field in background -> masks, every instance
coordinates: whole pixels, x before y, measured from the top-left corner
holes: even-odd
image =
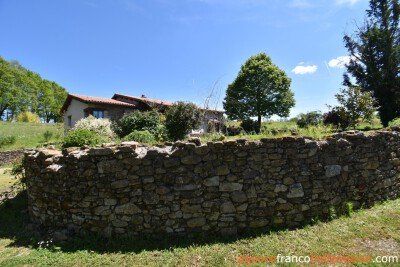
[[[53,143],[62,142],[64,131],[63,124],[55,123],[44,124],[40,123],[26,123],[8,122],[4,122],[0,121],[0,137],[15,136],[17,141],[13,144],[0,147],[0,151],[21,149],[28,148],[34,148],[39,147],[47,143]],[[49,139],[47,141],[44,134],[48,132]]]

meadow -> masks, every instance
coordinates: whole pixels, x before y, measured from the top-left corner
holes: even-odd
[[[58,143],[62,142],[64,134],[63,124],[55,123],[44,124],[40,123],[11,122],[10,122],[0,121],[0,137],[6,137],[15,136],[15,143],[8,145],[0,146],[0,151],[22,149],[36,148],[46,145],[44,144]]]

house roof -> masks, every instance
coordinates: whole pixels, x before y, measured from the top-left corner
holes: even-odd
[[[62,113],[67,110],[68,107],[73,99],[86,103],[104,104],[122,106],[131,107],[135,107],[135,105],[133,104],[124,102],[109,98],[103,98],[97,97],[85,96],[73,94],[69,94],[60,111],[60,113]]]
[[[174,102],[159,100],[151,99],[144,96],[140,97],[131,96],[120,94],[114,94],[113,99],[120,97],[120,98],[124,98],[132,100],[136,100],[137,101],[150,103],[160,105],[170,106],[174,105]]]
[[[148,103],[153,104],[167,106],[171,106],[175,104],[175,102],[166,101],[160,100],[151,99],[144,96],[141,97],[131,96],[120,94],[114,94],[113,99],[120,98],[125,98],[125,99],[137,101],[148,104]],[[206,108],[200,108],[200,110],[206,110],[214,112],[223,113],[224,113],[224,111],[218,110],[214,110]]]

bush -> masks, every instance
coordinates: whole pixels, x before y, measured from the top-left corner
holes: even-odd
[[[389,127],[398,126],[400,126],[400,118],[397,118],[389,122]]]
[[[339,127],[343,130],[344,130],[348,127],[349,127],[350,123],[349,119],[346,116],[343,110],[337,107],[333,107],[329,112],[324,114],[323,117],[323,123],[326,125],[335,125],[337,130]]]
[[[26,111],[28,112],[22,112],[17,115],[16,121],[19,122],[25,122],[36,123],[40,123],[40,117],[36,114]]]
[[[108,138],[113,138],[115,134],[114,133],[111,128],[111,122],[109,119],[95,118],[95,117],[91,115],[78,121],[77,121],[73,129],[86,129],[100,136]]]
[[[6,146],[14,144],[16,141],[16,137],[14,136],[7,136],[3,137],[0,137],[0,148]]]
[[[137,142],[150,144],[155,142],[156,140],[155,136],[148,131],[146,130],[142,131],[134,131],[122,139],[124,141],[135,141]]]
[[[307,128],[310,126],[316,126],[320,124],[322,122],[323,118],[322,114],[318,111],[312,111],[314,112],[309,112],[304,114],[302,113],[298,115],[296,123],[299,128]]]
[[[93,146],[109,141],[110,140],[97,134],[87,129],[74,129],[70,131],[69,131],[63,142],[63,148],[72,147],[79,147],[84,145]]]
[[[178,103],[168,108],[165,113],[165,120],[166,118],[165,125],[169,138],[173,140],[180,140],[184,139],[186,135],[190,133],[190,131],[196,129],[200,124],[201,118],[201,114],[198,108],[192,103],[177,102]]]
[[[258,131],[258,122],[254,121],[251,119],[246,119],[241,122],[241,126],[247,133],[256,132]]]
[[[146,130],[152,134],[156,134],[159,130],[158,128],[160,124],[160,117],[159,113],[155,111],[145,112],[136,111],[124,114],[122,118],[113,124],[112,128],[117,135],[122,138],[128,135],[134,131],[144,131]]]

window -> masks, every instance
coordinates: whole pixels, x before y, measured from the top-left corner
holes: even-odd
[[[72,127],[72,116],[71,115],[67,117],[68,123],[68,127]]]
[[[92,114],[95,118],[104,118],[104,111],[100,110],[94,110],[93,109]]]

